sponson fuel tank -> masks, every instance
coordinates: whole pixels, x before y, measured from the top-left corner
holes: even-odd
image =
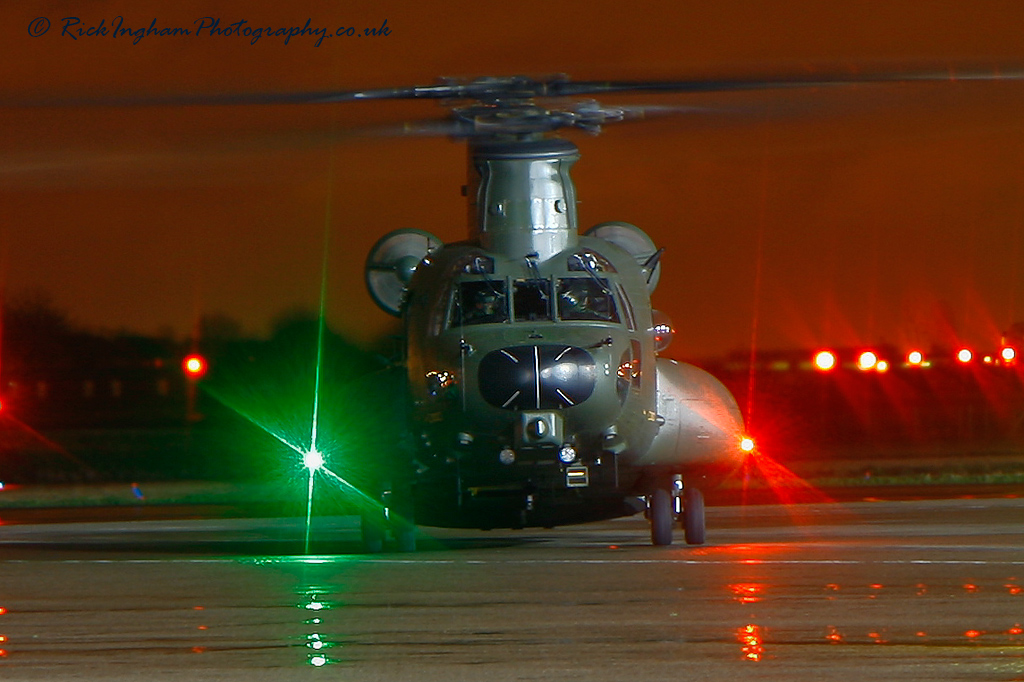
[[[657,413],[663,421],[650,448],[636,462],[643,465],[680,467],[728,464],[731,459],[738,465],[742,460],[743,453],[738,446],[744,435],[743,419],[737,403],[726,387],[709,373],[691,365],[660,357],[656,362],[657,391]]]

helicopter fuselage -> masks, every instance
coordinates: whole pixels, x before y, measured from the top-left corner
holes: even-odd
[[[408,470],[393,487],[412,499],[417,524],[462,527],[551,526],[630,515],[646,507],[657,494],[678,499],[684,485],[707,487],[741,462],[742,419],[731,395],[718,381],[698,368],[657,357],[671,338],[671,324],[652,308],[650,294],[658,282],[661,253],[646,234],[627,223],[604,223],[581,235],[577,231],[575,190],[568,172],[579,152],[566,140],[546,138],[480,143],[471,147],[470,203],[471,239],[445,245],[427,233],[401,229],[379,241],[367,262],[367,282],[381,307],[405,318],[412,455]],[[659,520],[671,515],[659,501]]]

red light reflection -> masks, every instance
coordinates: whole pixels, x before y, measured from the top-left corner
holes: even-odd
[[[781,503],[788,506],[800,502],[827,502],[831,501],[826,495],[760,449],[755,449],[743,463],[743,486],[744,500],[751,481],[757,478],[776,494]]]
[[[844,638],[842,634],[833,626],[828,626],[828,633],[826,634],[826,638],[829,642],[834,643],[841,643]]]
[[[1016,624],[1007,631],[1007,635],[1019,635],[1024,634],[1024,628],[1022,628],[1020,624]]]
[[[744,604],[756,603],[762,601],[765,585],[760,583],[736,583],[728,586],[734,595],[734,599]]]
[[[742,627],[737,630],[737,637],[740,642],[744,659],[752,661],[761,661],[764,655],[763,638],[760,626],[751,624]]]

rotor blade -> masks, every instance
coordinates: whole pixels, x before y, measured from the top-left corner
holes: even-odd
[[[697,93],[791,89],[831,88],[855,85],[977,81],[1024,81],[1024,70],[974,70],[958,71],[950,69],[946,71],[856,73],[850,74],[806,74],[750,79],[645,80],[629,81],[558,81],[545,84],[548,89],[545,95],[556,96],[576,96],[626,92]]]
[[[210,106],[297,104],[322,104],[352,102],[366,100],[411,100],[422,99],[477,100],[486,101],[501,98],[527,98],[545,95],[548,81],[538,81],[525,77],[483,78],[464,83],[446,82],[432,85],[353,90],[331,90],[304,92],[222,93],[207,93],[155,95],[17,98],[0,97],[0,106],[13,107],[74,107],[79,106],[112,107]],[[563,77],[554,82],[563,82]]]
[[[0,106],[17,107],[63,107],[84,106],[107,107],[208,106],[341,103],[368,100],[404,100],[431,99],[494,101],[551,97],[567,97],[626,92],[688,93],[827,88],[871,84],[889,84],[952,81],[1024,81],[1024,69],[987,69],[902,71],[888,72],[793,74],[750,79],[632,80],[572,81],[562,75],[534,79],[523,76],[482,78],[466,82],[448,82],[432,85],[353,90],[329,90],[289,93],[209,93],[96,97],[0,98]]]

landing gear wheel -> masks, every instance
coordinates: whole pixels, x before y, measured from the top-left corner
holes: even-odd
[[[651,496],[649,502],[649,513],[651,528],[651,543],[656,546],[666,546],[672,544],[672,538],[674,521],[673,514],[673,502],[671,493],[667,489],[657,488]]]
[[[706,533],[704,496],[698,488],[685,487],[684,493],[682,522],[686,543],[692,545],[704,544]]]
[[[385,536],[385,526],[386,522],[382,510],[372,513],[363,513],[361,516],[361,534],[364,552],[369,554],[382,553]]]

